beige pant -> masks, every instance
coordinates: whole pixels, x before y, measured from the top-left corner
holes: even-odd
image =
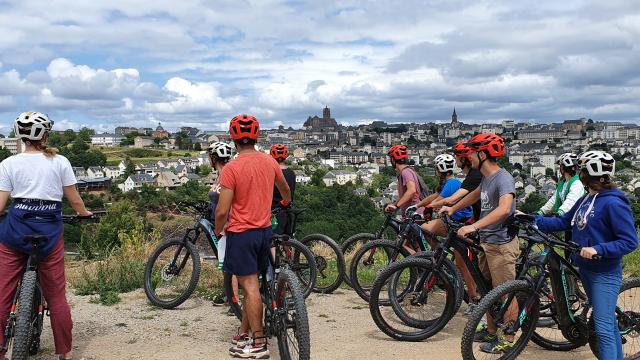
[[[514,238],[511,242],[503,244],[492,244],[486,243],[480,244],[485,251],[479,255],[479,267],[484,277],[489,280],[494,288],[508,281],[515,280],[516,274],[516,269],[515,264],[520,252],[519,243],[518,239]]]

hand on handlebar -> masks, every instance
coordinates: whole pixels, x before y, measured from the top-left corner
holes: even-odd
[[[477,232],[477,228],[475,226],[471,225],[467,225],[462,227],[458,230],[457,234],[459,237],[469,239],[469,235],[473,234]]]
[[[397,210],[397,206],[393,204],[389,204],[385,207],[384,211],[388,213],[389,213],[393,212]]]
[[[597,252],[593,247],[583,247],[580,251],[580,256],[586,259],[594,260],[600,257]]]
[[[448,206],[442,206],[438,212],[440,214],[446,214],[450,216],[452,216],[454,212],[452,208]]]
[[[82,212],[78,212],[78,216],[88,218],[93,216],[93,212],[89,211],[85,209],[86,210]]]

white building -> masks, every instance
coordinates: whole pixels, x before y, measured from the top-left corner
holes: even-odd
[[[109,166],[103,168],[104,176],[113,180],[116,179],[121,176],[124,172],[123,170],[122,172],[118,166]]]
[[[357,175],[355,172],[344,170],[334,170],[329,172],[323,177],[323,181],[326,186],[333,186],[334,184],[343,185],[349,182],[355,182],[357,179]]]
[[[555,167],[556,158],[555,154],[552,154],[546,153],[540,156],[540,162],[543,166],[547,168],[554,169]]]
[[[150,185],[154,185],[155,182],[153,177],[148,174],[134,174],[129,176],[125,182],[121,184],[121,188],[123,192],[127,192],[132,190],[141,188],[145,184]]]
[[[296,183],[300,183],[305,184],[309,183],[311,181],[311,177],[305,174],[304,171],[299,170],[295,170],[296,179]]]
[[[97,146],[103,146],[107,147],[116,146],[120,144],[120,142],[126,137],[120,135],[104,133],[104,134],[91,135],[91,141],[92,145]]]
[[[10,151],[11,154],[14,155],[18,153],[20,153],[24,151],[24,144],[20,139],[16,138],[0,138],[0,148],[4,148]]]
[[[89,167],[87,170],[87,175],[89,179],[94,179],[101,178],[105,177],[104,171],[99,167]]]
[[[530,176],[534,177],[535,176],[538,174],[545,175],[546,173],[546,167],[542,165],[532,165],[530,169]]]

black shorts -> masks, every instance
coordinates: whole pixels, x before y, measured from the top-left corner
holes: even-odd
[[[227,272],[234,275],[244,276],[256,274],[266,269],[269,263],[270,250],[272,239],[272,229],[269,227],[262,229],[255,229],[249,230],[239,233],[227,232],[226,249],[223,267],[223,271]]]

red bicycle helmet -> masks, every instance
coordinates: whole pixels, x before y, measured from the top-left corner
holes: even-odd
[[[474,151],[463,142],[458,142],[458,143],[454,145],[453,150],[454,155],[461,158],[469,158],[473,152]]]
[[[407,146],[403,145],[393,145],[389,150],[387,155],[396,161],[405,159],[404,160],[408,159],[408,150]]]
[[[474,151],[486,151],[491,157],[496,158],[504,156],[504,140],[499,136],[490,132],[485,134],[479,134],[473,137],[466,145]]]
[[[259,137],[259,122],[255,117],[250,115],[242,114],[243,115],[238,115],[233,118],[230,123],[229,129],[231,137],[234,141],[246,139],[257,141]]]
[[[284,160],[288,158],[289,154],[287,146],[286,146],[282,144],[275,144],[271,146],[270,153],[273,158],[277,160],[281,159]]]

